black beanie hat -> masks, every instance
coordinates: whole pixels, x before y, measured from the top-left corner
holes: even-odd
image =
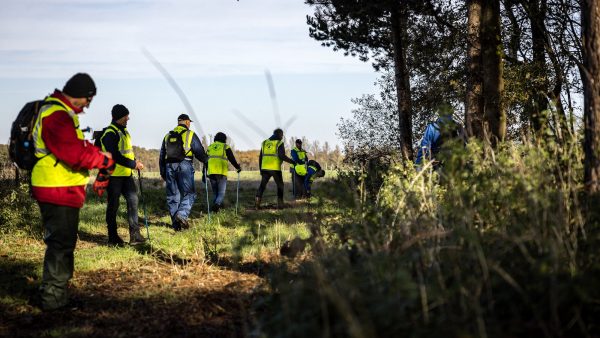
[[[218,132],[214,137],[214,141],[217,142],[219,142],[226,143],[227,137],[223,132]]]
[[[129,115],[129,111],[124,105],[120,104],[115,104],[117,105],[113,106],[111,113],[112,115],[112,119],[114,120],[118,120],[123,117],[127,115]]]
[[[96,88],[95,84],[90,75],[86,73],[77,73],[72,77],[68,80],[63,89],[62,92],[67,95],[74,98],[85,98],[92,97],[96,95]]]

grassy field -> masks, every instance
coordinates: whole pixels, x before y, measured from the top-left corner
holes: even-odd
[[[68,311],[69,316],[63,317],[57,313],[45,313],[28,303],[39,284],[45,246],[42,240],[42,231],[37,218],[37,206],[25,194],[26,187],[22,186],[22,200],[32,219],[28,222],[24,214],[21,228],[4,231],[0,241],[0,314],[0,336],[24,335],[47,336],[91,335],[96,336],[145,336],[186,335],[190,332],[203,336],[246,336],[252,315],[250,305],[254,297],[266,287],[263,277],[270,265],[280,261],[279,250],[284,242],[296,237],[306,238],[310,235],[307,224],[313,219],[311,210],[315,203],[289,201],[290,193],[286,191],[288,207],[282,211],[272,208],[276,201],[274,182],[270,182],[264,197],[265,209],[258,211],[252,210],[259,176],[256,172],[241,172],[238,212],[235,207],[237,173],[232,171],[227,189],[225,209],[208,217],[204,184],[199,179],[196,183],[198,195],[191,216],[191,229],[179,233],[171,229],[162,182],[156,173],[143,173],[145,209],[141,202],[139,213],[142,232],[146,236],[144,208],[147,213],[150,241],[144,245],[115,248],[106,245],[107,233],[104,217],[106,202],[91,194],[81,213],[79,239],[75,255],[75,274],[71,284],[72,297],[86,305]],[[128,236],[123,199],[118,219],[120,235],[127,241]]]
[[[238,213],[235,209],[237,174],[230,173],[225,210],[208,216],[204,186],[196,175],[197,200],[192,211],[192,228],[176,233],[169,226],[163,182],[153,173],[144,173],[144,204],[140,204],[141,228],[147,211],[150,241],[144,245],[117,248],[106,246],[105,202],[91,195],[82,211],[75,270],[70,289],[76,305],[59,312],[42,312],[28,301],[40,283],[44,247],[37,206],[27,194],[27,185],[16,186],[8,179],[11,173],[0,173],[0,275],[0,336],[83,336],[106,337],[139,336],[149,337],[182,336],[217,337],[440,337],[600,337],[600,213],[595,202],[583,193],[581,156],[576,140],[566,146],[545,148],[532,144],[507,144],[497,150],[476,142],[452,150],[441,171],[433,171],[428,163],[420,172],[411,166],[391,167],[384,163],[359,164],[352,170],[342,171],[315,184],[312,201],[291,201],[289,180],[285,192],[287,208],[276,210],[275,184],[271,182],[259,211],[252,209],[259,176],[255,173],[241,173]],[[124,214],[119,215],[119,234],[128,241]]]

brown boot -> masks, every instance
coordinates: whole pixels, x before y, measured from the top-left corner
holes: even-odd
[[[129,244],[131,245],[135,245],[143,243],[146,241],[146,237],[145,239],[141,234],[139,229],[134,229],[136,230],[130,230],[130,240]]]
[[[282,209],[284,208],[284,204],[283,199],[278,199],[277,203],[277,207],[278,209]]]
[[[259,210],[260,208],[261,201],[261,197],[257,197],[259,196],[255,197],[255,210]]]

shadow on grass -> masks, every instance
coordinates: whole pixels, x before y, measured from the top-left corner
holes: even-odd
[[[36,263],[29,261],[24,261],[9,257],[2,256],[0,259],[0,336],[3,336],[1,331],[2,325],[2,318],[5,318],[20,307],[24,306],[37,291],[39,284],[39,278],[38,271],[41,267],[41,263]]]
[[[108,294],[109,290],[98,292],[84,288],[73,290],[71,298],[80,305],[76,308],[72,308],[50,312],[42,312],[28,306],[19,313],[13,312],[3,314],[0,335],[9,336],[18,332],[18,336],[104,337],[246,337],[249,333],[248,311],[253,297],[251,293],[241,292],[233,287],[215,291],[187,289],[184,293],[167,295],[159,294],[148,297],[120,297]]]

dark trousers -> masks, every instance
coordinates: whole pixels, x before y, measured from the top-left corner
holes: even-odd
[[[42,222],[45,230],[44,241],[47,247],[44,258],[42,282],[40,290],[42,305],[43,309],[48,310],[56,309],[67,305],[68,301],[67,287],[68,281],[73,277],[74,263],[74,250],[76,245],[79,219],[79,208],[55,205],[48,203],[39,203],[42,217]]]
[[[277,196],[279,200],[283,199],[284,186],[283,182],[282,173],[281,171],[267,170],[261,170],[261,182],[257,192],[256,196],[262,198],[265,189],[267,184],[272,176],[277,186]]]
[[[292,173],[294,182],[294,188],[295,198],[300,198],[306,195],[306,192],[304,186],[304,178],[306,177],[298,175],[295,171]]]
[[[130,236],[138,232],[139,232],[138,217],[138,203],[137,188],[133,176],[127,177],[111,177],[109,183],[107,190],[107,196],[108,198],[106,214],[106,221],[108,228],[108,232],[109,238],[117,236],[117,224],[116,219],[119,206],[119,200],[121,195],[125,196],[126,203]]]

